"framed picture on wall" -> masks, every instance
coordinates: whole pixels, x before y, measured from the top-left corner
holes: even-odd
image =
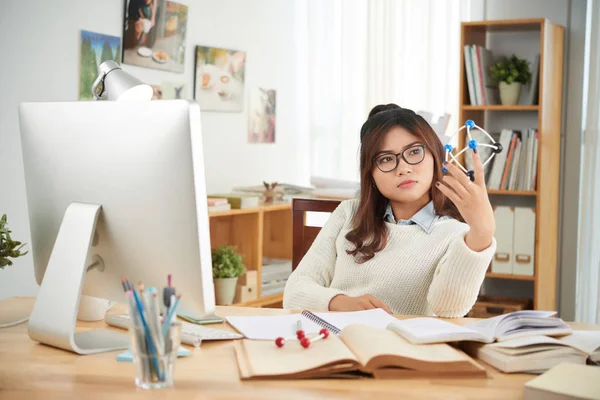
[[[183,73],[184,67],[185,48],[188,13],[188,6],[171,1],[163,0],[125,0],[125,7],[123,29],[123,63],[155,69]]]
[[[92,86],[98,75],[98,68],[101,63],[108,60],[112,60],[121,63],[121,38],[83,30],[81,31],[80,54],[80,72],[79,95],[79,100],[93,100]]]
[[[242,111],[244,103],[244,87],[245,75],[246,53],[242,51],[200,46],[196,46],[195,68],[194,75],[194,97],[203,111]]]
[[[251,92],[249,110],[249,120],[248,143],[275,143],[276,119],[276,91],[272,89],[254,88]]]

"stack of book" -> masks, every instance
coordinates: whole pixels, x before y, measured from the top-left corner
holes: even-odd
[[[427,344],[451,342],[461,342],[459,346],[472,356],[481,360],[506,373],[519,372],[538,374],[562,363],[574,363],[578,364],[597,363],[600,359],[600,331],[575,331],[560,318],[552,317],[556,312],[524,310],[478,321],[462,326],[434,318],[417,318],[395,322],[387,327],[413,344]]]
[[[538,149],[538,145],[539,137],[537,129],[529,129],[522,131],[507,129],[503,129],[500,135],[500,143],[505,150],[495,156],[491,170],[487,179],[487,185],[488,189],[505,190],[530,191],[536,190]]]
[[[208,212],[218,212],[227,211],[231,210],[231,206],[226,198],[209,198],[207,199],[208,207]]]
[[[291,274],[292,270],[292,264],[290,260],[283,260],[265,257],[263,260],[262,273],[261,292],[262,296],[266,296],[283,293],[287,280]]]
[[[239,209],[256,208],[260,206],[260,197],[252,195],[229,193],[231,194],[213,194],[208,196],[209,212],[214,211],[226,211],[232,209]],[[209,207],[215,207],[220,206],[224,207],[223,209],[212,209]],[[225,203],[229,205],[229,208],[225,209]]]
[[[490,68],[493,64],[493,56],[491,51],[479,45],[464,45],[465,67],[469,96],[471,105],[483,105],[498,104],[498,97],[499,99],[497,84],[492,80]]]

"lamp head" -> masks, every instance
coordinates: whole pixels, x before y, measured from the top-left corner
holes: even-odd
[[[140,101],[151,100],[153,93],[152,88],[138,79],[122,70],[119,64],[112,60],[108,60],[99,65],[99,74],[96,80],[92,86],[92,93],[95,99],[101,99],[125,101]]]

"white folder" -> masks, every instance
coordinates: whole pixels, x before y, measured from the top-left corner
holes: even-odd
[[[513,274],[513,243],[514,221],[514,213],[512,207],[504,206],[497,206],[494,210],[494,214],[496,225],[496,230],[495,235],[497,243],[496,253],[495,254],[492,261],[492,273],[505,274]]]
[[[535,239],[536,213],[534,208],[516,207],[514,213],[514,243],[513,274],[518,275],[522,275],[533,276],[535,262],[534,258],[535,248]]]

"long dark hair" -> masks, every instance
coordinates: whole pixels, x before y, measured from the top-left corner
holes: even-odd
[[[372,175],[374,164],[374,158],[386,133],[396,126],[402,127],[416,136],[422,141],[433,155],[434,162],[433,183],[441,180],[443,176],[442,163],[444,156],[443,146],[436,133],[426,121],[412,110],[402,108],[394,104],[375,106],[369,114],[367,121],[363,124],[360,135],[361,140],[360,161],[361,188],[359,206],[352,222],[353,229],[346,235],[346,239],[356,247],[352,250],[347,250],[348,254],[352,255],[359,264],[374,258],[376,252],[383,249],[387,242],[387,229],[383,218],[388,201],[374,185]],[[430,192],[436,214],[442,216],[449,216],[462,221],[460,214],[456,206],[432,184]]]

